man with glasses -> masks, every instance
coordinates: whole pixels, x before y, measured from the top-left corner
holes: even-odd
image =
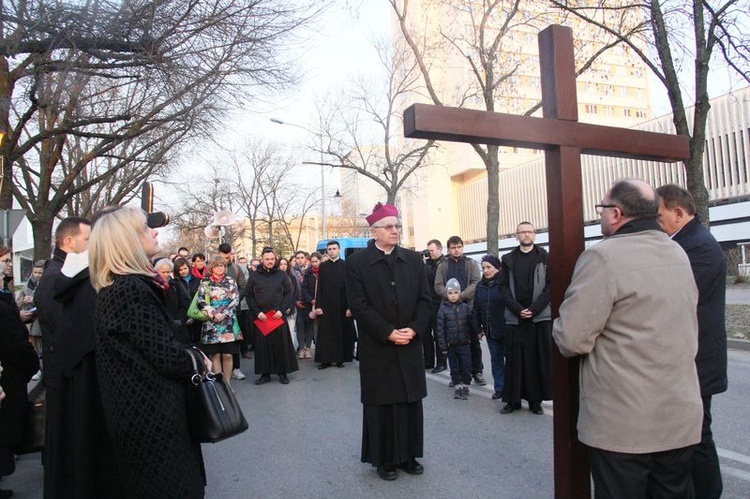
[[[432,302],[428,287],[425,268],[420,254],[399,246],[398,210],[394,205],[378,203],[366,219],[371,228],[372,239],[364,250],[352,254],[347,261],[347,288],[350,308],[359,328],[358,350],[360,366],[361,401],[363,405],[363,428],[361,461],[377,466],[378,476],[384,480],[395,480],[398,476],[397,467],[409,474],[418,475],[423,473],[423,466],[415,459],[423,455],[423,415],[422,400],[426,395],[426,385],[421,337],[428,332]]]
[[[562,354],[567,357],[580,356],[580,404],[578,416],[578,439],[587,446],[596,497],[693,497],[690,472],[694,444],[700,442],[703,412],[695,361],[698,344],[696,309],[698,293],[688,257],[683,250],[662,231],[656,220],[659,204],[658,197],[651,186],[641,180],[624,180],[615,183],[597,207],[601,218],[601,230],[606,239],[581,253],[552,332]]]
[[[551,320],[548,254],[543,248],[535,244],[535,231],[532,223],[524,221],[518,224],[516,234],[519,246],[502,257],[501,291],[505,305],[505,315],[506,331],[504,337],[504,346],[506,362],[502,399],[505,404],[500,414],[508,414],[521,407],[521,400],[526,399],[532,414],[541,416],[544,412],[540,402],[552,399],[551,376]]]
[[[448,300],[446,285],[451,278],[455,278],[459,282],[461,289],[459,296],[460,301],[467,302],[471,307],[477,285],[481,279],[481,271],[477,262],[463,254],[463,240],[458,236],[451,236],[447,241],[448,255],[438,267],[435,274],[434,287],[436,293],[444,300]],[[471,351],[472,373],[473,382],[481,386],[488,384],[483,375],[483,367],[481,346],[478,335],[471,335],[470,349]]]

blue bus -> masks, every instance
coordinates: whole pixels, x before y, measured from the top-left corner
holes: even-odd
[[[353,253],[361,250],[367,247],[367,244],[370,238],[364,237],[357,237],[353,238],[349,237],[344,237],[340,238],[335,238],[325,239],[318,241],[316,251],[322,254],[326,253],[327,245],[329,241],[337,241],[340,246],[340,256],[344,260]]]

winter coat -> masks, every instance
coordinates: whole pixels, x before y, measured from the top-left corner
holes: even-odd
[[[3,370],[0,376],[0,384],[6,394],[6,398],[0,402],[0,448],[11,449],[20,444],[22,438],[25,425],[27,402],[27,384],[39,368],[38,357],[28,340],[28,330],[21,321],[18,309],[13,295],[3,289],[0,294],[0,360]]]
[[[203,498],[205,485],[200,445],[192,441],[188,428],[185,390],[194,372],[190,352],[173,337],[171,320],[166,310],[163,290],[147,276],[115,276],[114,283],[98,292],[95,314],[95,332],[97,367],[107,425],[112,440],[125,493],[127,497]]]
[[[202,280],[197,292],[197,308],[203,311],[211,310],[215,313],[220,313],[225,315],[224,319],[219,322],[209,320],[202,322],[201,344],[212,344],[233,342],[242,339],[236,314],[239,303],[239,291],[233,278],[225,276],[218,282],[206,277]]]
[[[61,322],[62,306],[54,297],[54,290],[55,282],[61,275],[61,269],[66,257],[67,253],[55,246],[52,259],[47,262],[45,269],[35,292],[35,302],[38,308],[37,315],[42,332],[42,342],[44,369],[43,383],[47,387],[57,387],[59,383],[59,374],[60,370],[57,358],[57,333]]]
[[[257,317],[259,313],[264,312],[265,313],[271,310],[280,311],[286,316],[294,308],[294,300],[292,284],[287,274],[280,271],[275,267],[269,270],[261,266],[254,272],[251,272],[248,281],[246,291],[246,297],[253,319]]]
[[[491,279],[483,278],[477,286],[475,293],[475,298],[473,304],[473,320],[475,331],[482,331],[489,337],[495,339],[502,339],[504,335],[505,323],[505,308],[501,290],[500,272]]]
[[[386,255],[370,240],[366,249],[353,254],[347,260],[347,278],[346,285],[349,307],[357,322],[359,334],[358,349],[360,368],[361,400],[364,405],[378,405],[415,402],[426,396],[422,334],[428,334],[432,303],[427,284],[425,267],[419,253],[398,246],[394,247],[390,255]],[[393,330],[410,326],[418,335],[406,345],[397,345],[387,339]]]
[[[527,307],[518,302],[515,297],[515,278],[513,272],[517,255],[520,251],[520,247],[502,256],[501,283],[501,291],[503,295],[505,307],[505,323],[511,325],[519,325],[520,312],[528,307],[533,312],[532,323],[551,320],[551,310],[550,306],[551,296],[549,281],[549,273],[547,272],[548,252],[541,247],[535,244],[533,249],[535,261],[535,269],[533,275],[533,302]]]
[[[695,311],[698,295],[688,259],[680,247],[661,231],[655,221],[651,221],[654,229],[628,233],[617,233],[583,252],[578,260],[553,330],[554,339],[565,357],[580,355],[580,404],[577,429],[579,441],[589,446],[613,452],[640,454],[659,452],[690,446],[700,441],[703,412],[695,364],[698,331]]]
[[[673,236],[673,240],[681,246],[689,258],[699,295],[697,310],[699,333],[698,352],[695,360],[702,394],[704,396],[720,393],[727,390],[727,340],[725,326],[726,265],[723,251],[715,239],[697,216]]]
[[[476,286],[481,278],[481,273],[480,268],[476,261],[462,254],[458,261],[459,265],[463,262],[468,282],[465,286],[461,283],[462,288],[459,295],[460,300],[469,303],[470,306],[474,298],[475,290]],[[435,274],[434,287],[436,293],[443,299],[448,298],[445,286],[449,279],[448,274],[449,266],[453,258],[449,256],[444,258],[438,266]]]
[[[447,351],[448,346],[457,346],[470,344],[471,335],[473,335],[472,312],[468,304],[462,302],[452,303],[448,301],[444,301],[438,311],[437,320],[437,334],[438,344],[441,351]]]

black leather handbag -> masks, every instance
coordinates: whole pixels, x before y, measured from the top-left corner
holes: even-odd
[[[225,382],[221,373],[207,373],[203,378],[199,371],[195,353],[189,351],[195,371],[188,388],[187,397],[188,416],[190,431],[194,441],[202,443],[214,443],[244,432],[248,427],[248,423],[231,389]]]

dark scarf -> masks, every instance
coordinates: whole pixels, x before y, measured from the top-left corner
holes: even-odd
[[[165,293],[168,291],[169,287],[169,282],[164,280],[158,273],[153,275],[153,281],[157,287],[161,288]]]
[[[655,230],[662,231],[662,230],[655,218],[639,218],[630,221],[621,226],[614,234],[615,235],[629,234],[649,230]]]

